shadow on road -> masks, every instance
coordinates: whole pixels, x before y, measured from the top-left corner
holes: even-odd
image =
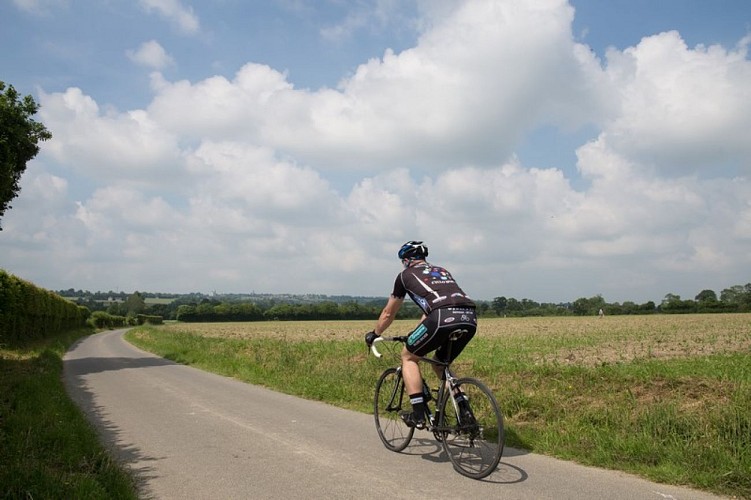
[[[118,357],[109,358],[89,357],[90,358],[64,359],[63,364],[63,377],[67,392],[85,414],[89,422],[94,426],[104,443],[116,459],[131,475],[135,481],[141,498],[150,498],[145,486],[152,479],[159,477],[155,472],[156,468],[146,464],[152,463],[165,458],[149,456],[142,452],[140,448],[122,439],[122,432],[112,421],[108,419],[104,408],[96,403],[94,393],[88,389],[86,379],[87,375],[117,370],[173,365],[174,363],[163,358],[151,357],[134,358]]]
[[[152,367],[173,365],[177,364],[164,358],[152,357],[133,358],[125,357],[111,357],[105,358],[93,357],[88,358],[68,359],[64,361],[64,371],[73,376],[81,376],[108,371]]]
[[[436,463],[445,463],[450,464],[450,461],[444,450],[442,445],[434,439],[427,437],[415,437],[411,442],[409,446],[400,453],[409,455],[418,456],[424,460]],[[517,466],[506,463],[502,460],[497,469],[494,473],[479,481],[497,484],[510,484],[525,482],[529,477],[526,471]],[[529,453],[525,450],[507,447],[503,451],[503,458],[524,455]]]

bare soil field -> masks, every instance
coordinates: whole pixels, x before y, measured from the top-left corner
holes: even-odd
[[[590,317],[498,318],[481,318],[478,337],[521,349],[540,363],[572,364],[589,366],[645,358],[665,359],[726,353],[751,352],[751,314],[706,314],[702,315],[661,315]],[[374,321],[297,321],[293,322],[197,323],[175,323],[162,327],[169,331],[189,332],[208,337],[235,338],[274,338],[295,342],[315,340],[362,341],[365,332],[373,328]],[[412,320],[395,321],[386,334],[397,335],[408,333],[416,322]]]

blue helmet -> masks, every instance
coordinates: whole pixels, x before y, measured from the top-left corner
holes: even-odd
[[[423,259],[428,256],[428,248],[424,245],[422,241],[409,241],[402,246],[399,251],[398,256],[400,260],[407,259],[411,260],[416,259]]]

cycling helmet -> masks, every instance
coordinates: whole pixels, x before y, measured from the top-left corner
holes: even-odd
[[[422,241],[409,241],[402,246],[399,251],[398,256],[400,260],[407,259],[411,260],[416,259],[423,259],[428,256],[428,248],[424,245]]]

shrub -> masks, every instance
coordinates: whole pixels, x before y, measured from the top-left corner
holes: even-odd
[[[149,324],[156,325],[163,324],[163,317],[161,316],[154,315],[138,314],[136,317],[136,321],[138,325]]]
[[[124,316],[113,315],[103,311],[96,311],[91,314],[88,322],[93,327],[97,329],[116,328],[126,326],[127,322],[127,318]]]

